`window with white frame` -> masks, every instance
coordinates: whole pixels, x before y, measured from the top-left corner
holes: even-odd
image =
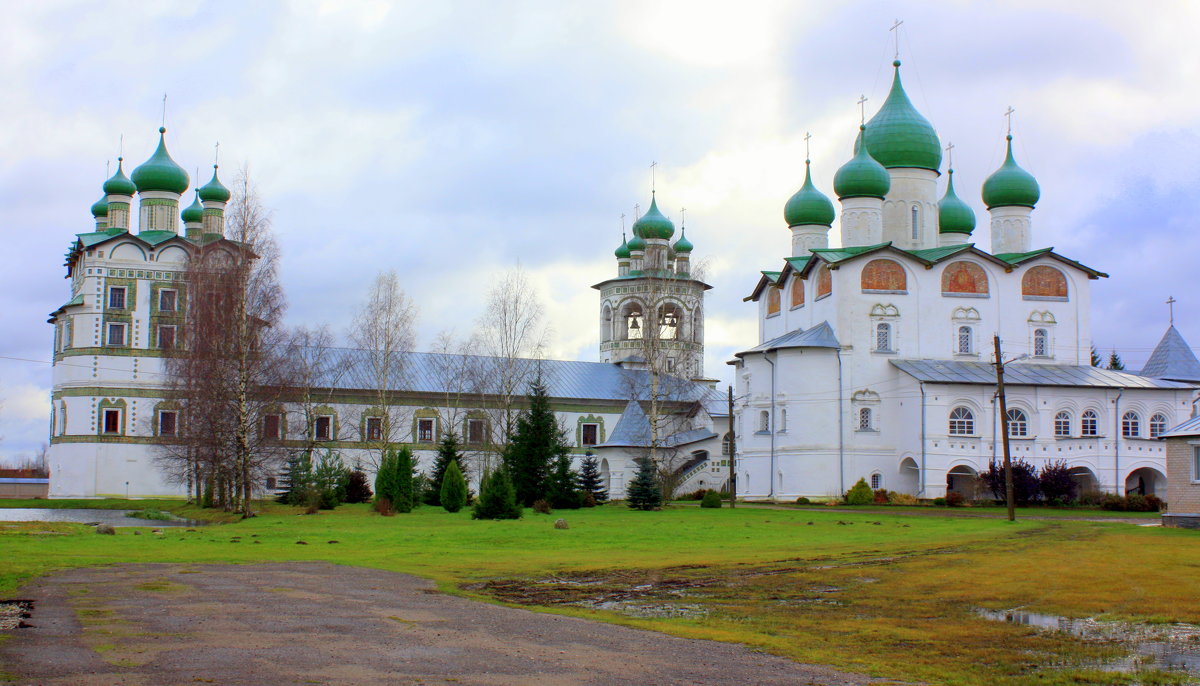
[[[764,410],[765,411],[760,411],[759,418],[759,424],[758,431],[762,433],[770,432],[770,417],[769,412]]]
[[[382,439],[383,417],[366,417],[366,437],[368,441],[378,441]]]
[[[1024,437],[1028,436],[1028,418],[1024,410],[1013,408],[1007,410],[1009,436],[1014,437]]]
[[[108,346],[123,346],[127,345],[127,325],[124,323],[108,323],[107,328],[107,336],[106,341]]]
[[[1055,414],[1054,423],[1054,435],[1057,437],[1069,437],[1071,434],[1071,414],[1065,411],[1061,411]]]
[[[485,443],[485,421],[480,418],[467,419],[467,443],[477,445]]]
[[[1039,328],[1034,331],[1033,340],[1033,355],[1036,357],[1047,357],[1049,354],[1049,335],[1047,329]]]
[[[177,309],[177,291],[173,289],[164,289],[159,291],[159,306],[158,308],[160,312],[175,312]]]
[[[585,446],[596,445],[599,441],[599,423],[583,423],[581,426],[581,444]]]
[[[326,415],[316,417],[314,431],[316,440],[325,441],[332,440],[333,436],[333,417]]]
[[[919,210],[918,206],[914,204],[911,209],[911,236],[914,241],[920,238],[919,228]]]
[[[891,323],[885,322],[877,322],[875,329],[875,352],[893,352],[892,337],[892,327]]]
[[[882,488],[882,477],[880,473],[876,472],[871,475],[870,480],[870,485],[873,490],[878,490]]]
[[[109,288],[108,309],[125,309],[126,305],[126,299],[127,291],[126,287],[113,286]]]
[[[858,431],[872,431],[872,408],[864,407],[859,409],[858,414]]]
[[[1122,418],[1122,437],[1136,437],[1140,436],[1140,417],[1135,411],[1127,411]]]
[[[975,434],[974,416],[972,411],[968,408],[959,406],[953,409],[949,416],[949,434],[954,435],[971,435]]]
[[[1151,438],[1157,438],[1166,431],[1166,427],[1167,419],[1165,415],[1161,413],[1156,413],[1149,419],[1149,434]]]
[[[958,326],[957,333],[957,352],[960,354],[970,354],[974,353],[973,342],[973,332],[971,326]]]
[[[417,420],[417,438],[418,442],[429,443],[433,441],[434,435],[435,422],[433,418],[422,418]]]
[[[1098,436],[1098,414],[1093,410],[1087,410],[1081,416],[1081,420],[1080,435],[1086,437],[1093,437]]]
[[[160,325],[158,328],[158,348],[168,350],[176,348],[176,326],[172,325]]]
[[[178,429],[178,412],[175,410],[160,410],[158,418],[158,434],[161,436],[173,436],[177,435]]]
[[[730,455],[732,449],[732,445],[733,441],[732,437],[729,433],[725,433],[722,439],[722,455]]]

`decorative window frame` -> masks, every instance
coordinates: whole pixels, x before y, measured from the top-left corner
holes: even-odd
[[[151,433],[155,436],[164,436],[176,438],[181,434],[183,421],[183,415],[182,406],[177,401],[164,401],[156,404],[153,409]],[[161,430],[162,422],[161,417],[164,412],[174,412],[176,416],[175,432],[172,434],[162,434]]]
[[[287,413],[279,406],[272,406],[264,410],[260,415],[258,425],[260,439],[265,440],[285,440],[287,437]],[[268,416],[273,416],[278,417],[279,421],[278,427],[279,431],[278,436],[272,437],[267,435],[266,428],[266,421]]]
[[[411,432],[411,443],[416,444],[434,445],[437,441],[439,436],[443,434],[441,415],[433,408],[426,407],[413,413]],[[421,440],[419,428],[421,420],[432,420],[433,424],[433,430],[431,439],[427,441]]]
[[[968,404],[959,402],[952,404],[950,410],[947,415],[947,435],[960,438],[965,437],[979,437],[978,430],[979,414],[976,408]],[[961,422],[970,421],[969,431],[959,432],[953,430],[955,421]],[[955,412],[960,409],[966,410],[970,414],[970,418],[962,418],[956,419],[954,416]]]
[[[104,347],[117,348],[127,348],[132,347],[132,326],[130,321],[124,320],[113,320],[106,317],[104,323]],[[119,343],[112,342],[113,327],[120,327],[122,334],[122,341]]]
[[[592,414],[577,417],[575,442],[576,446],[585,448],[594,445],[603,444],[606,440],[604,417]],[[594,444],[585,444],[583,441],[583,424],[593,424],[597,425],[597,442]]]
[[[865,433],[880,433],[876,422],[879,415],[877,410],[881,405],[881,398],[879,394],[869,389],[863,389],[853,393],[851,397],[851,406],[854,412],[853,419],[856,432]],[[862,428],[861,419],[861,412],[867,409],[870,413],[868,428]]]
[[[485,413],[481,411],[471,411],[464,417],[462,427],[462,444],[470,446],[479,447],[487,445],[489,441],[490,417]],[[472,422],[481,422],[482,439],[478,441],[471,440],[470,429]]]
[[[125,399],[115,399],[105,398],[100,401],[97,406],[96,415],[97,422],[96,429],[97,434],[101,436],[123,436],[127,435],[127,425],[128,409]],[[106,411],[114,411],[118,412],[118,430],[114,432],[105,431],[105,419]]]
[[[1061,409],[1056,411],[1053,419],[1053,436],[1058,439],[1071,438],[1074,434],[1075,421],[1072,412],[1066,409]],[[1065,433],[1060,432],[1060,419],[1065,416],[1066,428]]]
[[[1079,415],[1079,436],[1082,438],[1101,438],[1103,435],[1100,430],[1104,424],[1102,420],[1102,412],[1096,408],[1088,407],[1083,410]],[[1085,432],[1085,421],[1093,422],[1092,432]],[[1092,417],[1086,417],[1090,413]]]
[[[320,442],[324,443],[337,441],[340,434],[339,418],[337,412],[333,407],[323,405],[313,409],[311,415],[311,437],[314,442]],[[323,438],[318,435],[318,426],[320,418],[329,418],[330,433],[327,438]]]

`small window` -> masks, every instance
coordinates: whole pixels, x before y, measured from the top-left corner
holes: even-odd
[[[912,239],[915,240],[919,239],[920,235],[919,228],[919,208],[915,204],[911,209],[911,223]]]
[[[126,338],[126,324],[122,323],[109,323],[107,327],[107,345],[112,346],[123,346],[127,345]]]
[[[1127,437],[1140,437],[1140,418],[1136,412],[1128,411],[1122,416],[1122,436]]]
[[[1071,434],[1071,417],[1069,413],[1065,411],[1060,411],[1055,415],[1054,422],[1054,433],[1056,437],[1069,437]]]
[[[676,366],[676,358],[672,357],[668,357],[666,360],[666,369],[667,373],[674,373]]]
[[[126,305],[126,297],[127,289],[124,287],[110,287],[109,290],[108,309],[125,309]]]
[[[177,432],[178,415],[177,411],[169,410],[164,410],[159,412],[159,430],[158,432],[160,436],[175,436]]]
[[[581,433],[582,445],[588,446],[595,445],[599,442],[598,438],[599,432],[599,425],[595,423],[585,423],[581,425]]]
[[[1149,425],[1149,433],[1151,438],[1156,438],[1163,434],[1166,430],[1166,426],[1167,418],[1161,413],[1156,413],[1150,418]]]
[[[158,348],[166,350],[174,349],[176,345],[176,327],[172,325],[164,325],[158,327]]]
[[[172,289],[164,289],[159,291],[159,312],[175,312],[177,308],[177,291]]]
[[[264,416],[263,421],[263,438],[277,440],[281,438],[282,430],[282,419],[280,415],[276,414],[269,414]]]
[[[434,419],[430,418],[425,418],[421,419],[418,419],[418,434],[417,438],[419,442],[429,443],[433,441],[434,429]]]
[[[872,412],[871,408],[860,408],[858,414],[858,431],[868,431],[872,430]]]
[[[1028,436],[1028,418],[1024,411],[1016,408],[1007,410],[1009,436],[1014,437],[1024,437]]]
[[[1034,335],[1033,353],[1035,357],[1044,357],[1048,356],[1049,345],[1048,344],[1048,333],[1046,329],[1035,329]]]
[[[1195,446],[1193,449],[1192,480],[1193,481],[1200,481],[1200,446]]]
[[[881,322],[876,325],[875,337],[876,346],[875,350],[878,352],[893,352],[892,341],[892,327],[890,323],[885,322]]]
[[[103,424],[103,433],[108,434],[119,434],[121,430],[121,411],[118,409],[104,409],[102,418]]]
[[[952,411],[949,417],[949,433],[952,435],[972,435],[975,433],[974,418],[972,411],[965,407],[956,407]]]
[[[725,433],[722,439],[722,455],[730,455],[732,449],[732,445],[733,441],[732,437],[729,433]]]
[[[315,421],[315,434],[316,440],[328,441],[332,439],[333,433],[333,418],[330,416],[318,416]]]
[[[382,417],[368,417],[366,420],[366,432],[368,441],[378,441],[382,439]]]
[[[880,473],[876,472],[871,475],[870,480],[870,485],[873,490],[878,490],[882,488],[882,477]]]
[[[1081,416],[1081,436],[1088,437],[1093,437],[1098,436],[1098,416],[1096,412],[1092,410],[1087,410]]]
[[[778,428],[778,433],[785,433],[787,430],[787,409],[780,409],[779,413]]]
[[[478,445],[485,442],[485,421],[482,419],[467,419],[467,443]]]
[[[759,417],[759,432],[769,432],[770,428],[770,414],[766,411],[761,411]]]
[[[973,345],[973,333],[971,327],[967,326],[959,326],[957,334],[957,352],[961,354],[970,354],[974,352]]]

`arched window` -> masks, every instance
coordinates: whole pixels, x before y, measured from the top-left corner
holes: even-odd
[[[1065,411],[1060,411],[1055,415],[1054,422],[1054,435],[1057,437],[1069,437],[1071,434],[1071,414]]]
[[[770,287],[768,291],[767,304],[767,315],[770,316],[779,313],[781,308],[781,298],[780,289],[777,287]]]
[[[912,239],[915,240],[919,239],[920,235],[919,228],[919,210],[918,206],[914,204],[911,209],[911,223]]]
[[[888,259],[876,259],[870,261],[864,266],[860,276],[861,288],[864,292],[907,292],[906,272],[898,262]]]
[[[639,303],[631,303],[625,307],[624,322],[624,331],[626,340],[640,340],[643,336],[645,323],[642,309]]]
[[[778,428],[778,432],[783,433],[787,431],[787,409],[780,409],[779,412]]]
[[[1127,437],[1138,437],[1140,434],[1140,417],[1135,411],[1127,411],[1122,418],[1122,436]]]
[[[817,269],[817,277],[816,298],[818,299],[832,294],[832,277],[827,265],[823,264]]]
[[[870,485],[873,490],[879,490],[882,486],[882,477],[880,473],[876,472],[871,475],[870,480]]]
[[[1080,435],[1086,437],[1093,437],[1098,436],[1098,414],[1093,410],[1087,410],[1081,416],[1081,426]]]
[[[1156,413],[1149,419],[1149,433],[1151,438],[1157,438],[1166,431],[1167,418],[1161,413]]]
[[[804,305],[804,280],[803,280],[797,276],[792,280],[791,290],[790,305],[793,309]]]
[[[974,352],[973,345],[973,332],[970,326],[959,326],[957,333],[957,352],[961,354],[970,354]]]
[[[1022,277],[1022,295],[1028,299],[1043,299],[1064,300],[1068,298],[1067,282],[1063,273],[1056,268],[1044,265],[1037,265],[1026,271]]]
[[[859,408],[858,417],[858,431],[868,431],[872,430],[872,412],[871,408]]]
[[[954,435],[971,435],[975,433],[974,418],[973,412],[968,408],[959,406],[953,409],[950,414],[949,419],[949,434]]]
[[[606,305],[603,311],[602,324],[602,340],[606,342],[612,340],[613,330],[613,317],[611,308]]]
[[[1035,357],[1045,357],[1049,355],[1048,332],[1046,329],[1039,328],[1034,331],[1033,340],[1033,353]]]
[[[1028,436],[1028,418],[1024,411],[1019,409],[1014,408],[1007,410],[1009,436],[1014,437],[1024,437]]]
[[[679,330],[681,322],[681,315],[679,306],[673,303],[667,303],[659,308],[658,321],[658,335],[661,340],[675,340],[679,338]]]
[[[893,352],[892,341],[892,327],[890,323],[886,322],[878,322],[875,328],[875,351],[880,352]]]
[[[764,410],[760,412],[759,419],[759,432],[769,432],[770,428],[770,417],[769,412]]]

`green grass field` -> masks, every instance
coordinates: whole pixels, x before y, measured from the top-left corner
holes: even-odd
[[[636,512],[617,505],[545,516],[529,512],[519,521],[480,522],[431,507],[385,519],[358,505],[312,515],[272,503],[260,517],[188,530],[166,528],[161,535],[118,528],[117,536],[100,536],[82,525],[0,524],[0,597],[9,597],[28,579],[63,568],[133,562],[201,563],[318,560],[418,574],[436,580],[443,590],[485,599],[546,606],[556,611],[693,637],[739,642],[796,659],[899,680],[954,684],[1187,683],[1179,674],[1143,672],[1135,676],[1100,672],[1078,665],[1120,652],[1118,648],[977,618],[972,608],[1006,609],[1015,607],[1075,617],[1200,622],[1200,537],[1194,532],[1108,523],[901,515],[867,511],[673,507],[660,512]],[[588,594],[570,581],[584,576],[596,589],[642,589],[635,604],[651,610],[642,617],[587,608]],[[80,501],[79,506],[166,509],[194,519],[203,513],[175,501]],[[693,610],[677,616],[655,616],[654,609],[682,604]],[[570,530],[552,528],[557,516],[568,519]]]

